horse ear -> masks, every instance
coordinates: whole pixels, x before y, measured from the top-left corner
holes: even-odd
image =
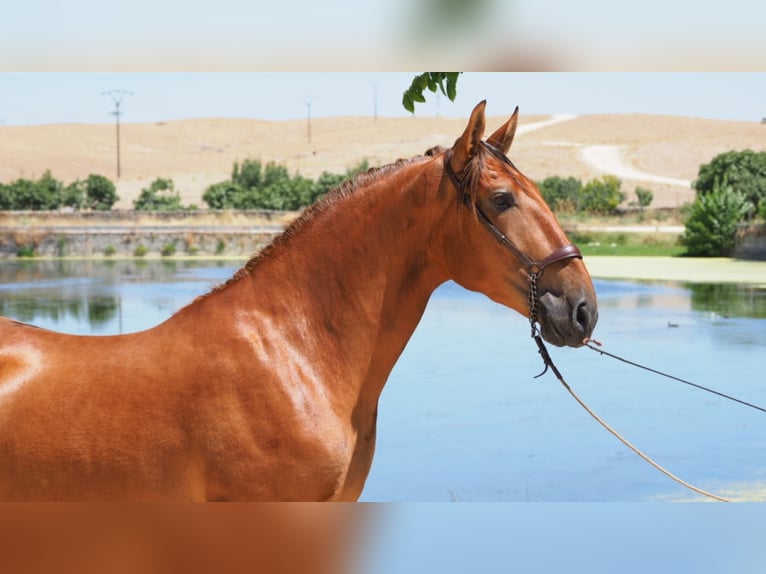
[[[485,115],[486,99],[475,106],[471,114],[468,124],[463,133],[456,141],[453,147],[451,156],[452,166],[455,172],[459,173],[463,170],[474,155],[483,136],[485,127]]]
[[[517,105],[510,119],[487,139],[487,143],[503,151],[504,154],[507,154],[511,146],[516,132],[519,108]]]

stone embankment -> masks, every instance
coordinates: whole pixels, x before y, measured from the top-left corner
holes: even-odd
[[[0,212],[0,257],[32,256],[55,257],[78,256],[95,256],[212,255],[249,256],[259,251],[281,232],[294,215],[268,211],[246,212],[183,212],[146,214],[141,212],[116,211],[100,213],[75,213]]]
[[[293,212],[247,211],[236,212],[220,211],[158,212],[111,211],[80,213],[43,212],[0,212],[0,258],[23,256],[38,256],[47,257],[156,256],[162,255],[217,256],[225,255],[246,257],[256,253],[271,242],[297,214]],[[746,259],[766,260],[766,225],[740,226],[734,257]],[[637,233],[666,233],[678,235],[683,234],[683,226],[575,226],[568,226],[567,231],[589,231]]]

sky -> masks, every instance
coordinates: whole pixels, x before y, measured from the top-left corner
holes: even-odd
[[[110,90],[127,90],[120,105],[122,122],[151,122],[193,118],[228,117],[275,120],[357,115],[389,117],[402,117],[410,115],[401,107],[401,97],[416,72],[245,72],[135,73],[45,72],[34,73],[0,72],[0,126],[58,123],[94,123],[113,122],[115,106]],[[442,95],[429,94],[427,103],[417,105],[416,116],[466,117],[474,105],[486,98],[488,115],[507,115],[518,104],[522,114],[561,114],[638,113],[678,115],[726,120],[759,121],[766,116],[766,73],[607,73],[465,72],[458,81],[458,96],[453,103]]]
[[[195,70],[241,71],[368,70],[437,69],[512,70],[756,70],[764,68],[766,3],[752,0],[646,0],[630,3],[607,0],[344,0],[278,0],[133,0],[123,3],[98,0],[10,0],[0,4],[0,70],[14,71]]]

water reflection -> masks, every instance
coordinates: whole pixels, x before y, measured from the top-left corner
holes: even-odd
[[[146,307],[170,313],[229,277],[239,266],[238,262],[223,261],[147,260],[61,260],[31,261],[24,260],[0,262],[0,314],[30,323],[42,321],[48,324],[78,324],[78,330],[98,329],[115,321],[126,298],[142,298]],[[645,309],[656,308],[699,311],[723,318],[766,318],[766,289],[758,286],[730,284],[660,284],[643,282],[596,281],[601,307]],[[448,284],[439,291],[442,297],[463,297],[462,289]]]
[[[362,498],[366,500],[566,501],[676,499],[687,495],[616,442],[579,409],[551,378],[532,379],[542,369],[524,317],[449,283],[438,290],[390,378],[380,400],[376,456]],[[596,280],[601,316],[595,336],[613,352],[757,404],[766,404],[762,365],[766,342],[764,289],[730,285],[698,285]],[[551,349],[558,366],[589,404],[635,443],[684,478],[716,492],[736,482],[762,483],[766,472],[763,456],[764,416],[635,370],[582,349]],[[63,332],[102,335],[132,332],[154,326],[229,277],[245,262],[217,261],[119,260],[111,261],[0,261],[0,314]]]
[[[224,261],[163,260],[116,260],[94,261],[51,260],[39,261],[9,261],[0,263],[0,314],[20,321],[75,334],[115,334],[135,331],[153,326],[231,274],[236,266]]]
[[[766,289],[762,287],[732,284],[689,284],[687,287],[690,292],[692,310],[711,312],[722,317],[761,318],[766,318]]]

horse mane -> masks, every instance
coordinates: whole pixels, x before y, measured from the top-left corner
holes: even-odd
[[[407,166],[435,156],[446,150],[441,146],[435,146],[426,151],[423,155],[415,156],[409,159],[399,159],[394,162],[377,167],[372,167],[332,189],[312,204],[305,208],[299,217],[294,220],[285,230],[274,238],[271,243],[250,258],[244,266],[225,282],[213,288],[208,295],[221,291],[233,283],[251,274],[256,267],[263,261],[271,257],[287,244],[311,222],[335,205],[376,181]],[[204,295],[199,298],[207,297]]]

